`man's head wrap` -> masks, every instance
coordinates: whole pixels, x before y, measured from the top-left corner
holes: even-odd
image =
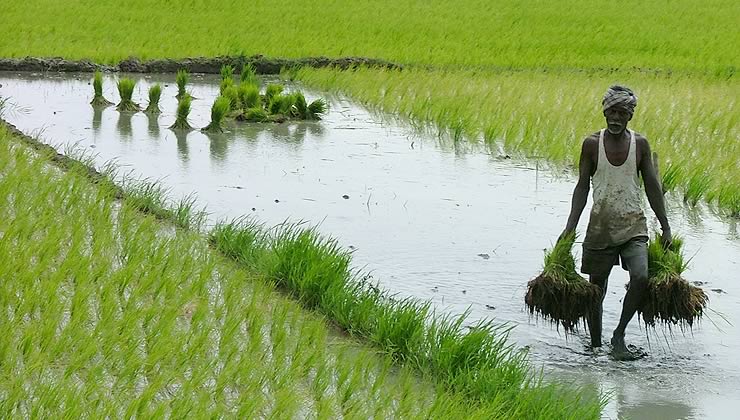
[[[605,111],[614,106],[621,106],[633,114],[637,103],[637,98],[633,91],[626,87],[618,85],[612,85],[607,91],[604,96],[602,101],[603,111]]]

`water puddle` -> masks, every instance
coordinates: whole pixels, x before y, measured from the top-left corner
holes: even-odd
[[[525,284],[541,268],[543,252],[560,233],[567,217],[574,180],[571,175],[540,170],[537,165],[510,160],[485,150],[466,150],[419,133],[402,124],[385,121],[343,98],[330,98],[330,112],[322,122],[230,125],[225,134],[207,135],[196,131],[182,135],[169,130],[176,106],[174,76],[135,76],[139,81],[133,98],[145,105],[146,91],[151,82],[163,83],[162,115],[154,119],[144,114],[122,115],[112,107],[96,111],[88,104],[92,96],[91,75],[44,75],[0,73],[0,95],[12,103],[4,117],[28,134],[37,134],[50,144],[75,144],[97,154],[96,162],[116,160],[121,167],[164,183],[176,198],[194,192],[211,213],[213,220],[251,214],[270,225],[287,220],[307,220],[354,250],[355,265],[368,267],[381,285],[399,294],[432,300],[440,311],[460,313],[469,308],[473,319],[486,317],[515,325],[511,340],[530,349],[532,361],[554,377],[599,387],[613,396],[604,414],[606,418],[628,417],[633,419],[732,417],[740,402],[740,362],[734,354],[740,346],[740,283],[736,282],[740,261],[740,241],[735,220],[720,220],[705,210],[685,209],[680,202],[669,203],[673,231],[686,237],[686,252],[693,257],[687,279],[701,281],[710,298],[710,307],[728,318],[730,325],[714,314],[692,333],[647,336],[634,319],[627,333],[627,341],[645,349],[650,355],[636,362],[615,362],[603,351],[590,351],[585,333],[568,339],[546,324],[530,320],[523,303]],[[190,122],[200,128],[208,124],[211,103],[219,91],[217,78],[194,76],[190,88],[195,97]],[[605,335],[617,324],[627,274],[614,268],[604,309]],[[105,97],[118,100],[113,78],[105,77]],[[579,230],[584,233],[588,207]],[[320,93],[306,91],[309,101]],[[653,229],[658,223],[648,211]]]

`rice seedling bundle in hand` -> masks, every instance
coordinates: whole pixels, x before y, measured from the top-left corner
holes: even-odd
[[[186,69],[182,69],[177,72],[176,78],[176,82],[178,89],[178,93],[175,97],[179,99],[182,98],[187,94],[186,90],[186,86],[189,80],[189,74]]]
[[[186,94],[185,96],[181,97],[178,103],[175,123],[169,129],[187,130],[191,130],[192,128],[187,119],[189,115],[191,107],[192,97]]]
[[[133,79],[124,78],[119,80],[118,84],[118,88],[119,94],[121,98],[121,102],[117,106],[117,110],[127,112],[131,112],[140,111],[140,106],[132,101],[132,97],[136,82]]]
[[[531,314],[536,314],[558,325],[562,325],[566,332],[573,332],[582,319],[586,319],[590,312],[601,299],[601,288],[589,282],[577,273],[575,262],[572,253],[572,248],[575,241],[575,233],[571,233],[557,242],[552,249],[546,253],[543,272],[528,283],[525,302]]]
[[[102,78],[102,74],[99,70],[94,73],[93,85],[94,91],[94,97],[91,102],[91,105],[96,106],[108,106],[114,104],[103,97],[103,90],[102,85],[103,83]]]
[[[218,133],[223,132],[222,123],[226,115],[229,111],[230,107],[230,100],[223,96],[219,96],[215,101],[212,107],[211,112],[211,122],[201,131],[210,132],[214,132]]]
[[[159,107],[159,103],[161,95],[162,90],[160,84],[155,84],[149,88],[148,94],[149,102],[147,107],[144,112],[151,114],[159,114],[161,111]]]
[[[646,325],[654,327],[659,320],[664,326],[678,325],[682,330],[687,327],[691,328],[694,322],[701,318],[708,303],[708,297],[702,289],[689,283],[682,275],[688,265],[681,250],[683,244],[681,238],[674,238],[672,243],[667,249],[663,246],[660,236],[656,236],[648,245],[648,285],[646,295],[638,311]]]

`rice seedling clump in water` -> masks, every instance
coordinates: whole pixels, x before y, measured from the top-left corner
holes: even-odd
[[[113,104],[113,103],[104,98],[102,85],[103,83],[102,78],[102,74],[99,70],[94,73],[93,85],[94,91],[94,97],[91,102],[91,105],[96,106],[108,106]]]
[[[558,325],[562,325],[566,332],[573,332],[580,322],[581,318],[585,319],[601,298],[602,291],[599,287],[589,282],[577,273],[575,262],[572,253],[572,248],[575,241],[575,233],[571,233],[558,241],[552,249],[546,253],[543,272],[528,283],[525,302],[531,314],[536,314]]]
[[[191,96],[186,94],[178,102],[176,120],[174,124],[169,129],[189,130],[193,129],[187,120],[190,111],[192,99]]]
[[[121,98],[121,102],[117,106],[117,110],[126,112],[127,111],[131,112],[140,111],[140,106],[132,101],[132,97],[136,82],[133,79],[124,78],[118,81],[118,90]]]
[[[708,303],[708,297],[702,289],[691,284],[681,276],[688,266],[681,251],[683,243],[681,239],[676,237],[667,249],[663,246],[659,237],[655,237],[648,245],[648,288],[644,301],[638,309],[646,325],[654,327],[657,320],[666,326],[678,325],[682,330],[687,327],[691,328],[694,322],[701,318]]]
[[[189,74],[186,69],[182,69],[177,72],[176,78],[176,82],[178,89],[178,93],[175,97],[179,99],[182,98],[187,94],[186,90],[186,86],[189,80]]]
[[[245,64],[242,69],[240,76],[240,81],[242,85],[249,85],[254,87],[259,88],[259,81],[256,75],[256,70],[252,64]]]
[[[159,114],[161,111],[159,107],[159,103],[161,95],[161,86],[158,84],[154,84],[156,85],[151,86],[148,92],[149,102],[147,107],[144,112],[151,114]]]
[[[223,132],[222,123],[226,115],[229,111],[230,107],[230,100],[223,96],[219,96],[215,101],[212,107],[211,112],[211,121],[209,125],[205,127],[202,131],[211,132]]]

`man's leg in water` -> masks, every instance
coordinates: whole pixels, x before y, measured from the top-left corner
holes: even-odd
[[[615,352],[620,353],[629,353],[624,340],[625,332],[627,326],[636,312],[645,295],[647,289],[648,273],[647,240],[638,239],[634,239],[624,247],[622,251],[621,255],[627,266],[630,276],[630,280],[629,287],[624,299],[622,312],[619,323],[612,336],[611,343]]]
[[[592,347],[601,347],[602,343],[602,326],[603,302],[606,295],[606,288],[607,290],[609,272],[606,272],[606,274],[592,275],[589,276],[589,281],[594,284],[600,287],[601,291],[601,298],[597,306],[592,309],[587,320],[591,341]]]

